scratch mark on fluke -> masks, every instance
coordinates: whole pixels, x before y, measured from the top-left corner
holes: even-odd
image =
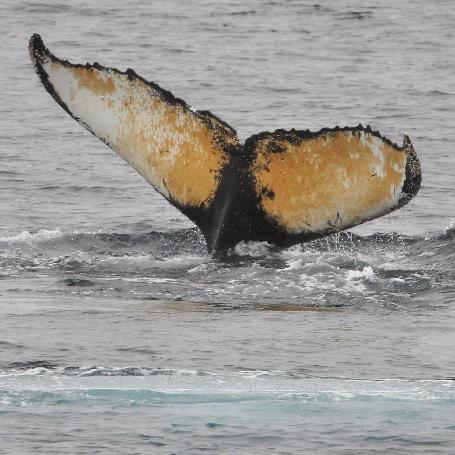
[[[129,68],[124,72],[97,64],[74,64],[58,58],[49,51],[38,34],[33,34],[29,44],[30,57],[44,87],[66,112],[120,155],[161,194],[195,223],[204,234],[209,251],[228,249],[240,241],[266,241],[284,246],[316,239],[351,227],[386,214],[408,203],[418,193],[421,183],[421,167],[409,137],[405,134],[402,148],[367,126],[324,128],[316,132],[305,130],[279,130],[255,134],[241,144],[234,129],[209,111],[192,110],[186,103],[155,83],[146,80]]]

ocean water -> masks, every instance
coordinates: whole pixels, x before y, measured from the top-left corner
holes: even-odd
[[[0,453],[219,454],[421,454],[455,454],[455,158],[451,135],[455,124],[455,7],[452,1],[236,1],[79,1],[67,2],[3,0],[0,5],[0,385]],[[28,38],[38,31],[54,54],[78,62],[95,61],[124,70],[129,66],[199,109],[209,109],[237,129],[242,140],[254,133],[278,128],[319,129],[326,126],[368,124],[399,144],[405,131],[412,138],[423,167],[423,186],[417,197],[401,210],[337,236],[281,250],[265,243],[242,244],[218,258],[208,255],[200,233],[118,157],[70,118],[44,91],[28,60]]]

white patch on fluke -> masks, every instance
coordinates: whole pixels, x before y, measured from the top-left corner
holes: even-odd
[[[368,135],[364,132],[360,132],[360,137],[361,143],[369,148],[373,154],[380,162],[372,166],[372,173],[376,174],[376,177],[384,178],[385,174],[384,164],[385,165],[384,153],[383,149],[384,145],[382,139],[373,135]]]
[[[114,145],[117,135],[117,131],[120,115],[118,106],[121,101],[122,94],[120,90],[116,90],[108,96],[95,96],[91,90],[79,85],[79,81],[74,76],[73,69],[60,64],[52,63],[48,61],[43,66],[54,89],[63,102],[67,105],[68,109],[84,123],[101,139],[109,144]],[[106,79],[110,76],[108,72],[98,72],[98,77]],[[112,107],[108,107],[109,101],[112,101]]]

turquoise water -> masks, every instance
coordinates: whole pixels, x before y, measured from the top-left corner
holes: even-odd
[[[248,445],[248,450],[258,454],[273,450],[279,453],[324,448],[324,453],[363,453],[373,449],[377,453],[436,453],[452,448],[450,436],[453,431],[455,390],[453,380],[374,380],[335,378],[288,377],[281,372],[247,371],[228,376],[206,372],[92,368],[54,370],[38,367],[15,375],[2,375],[0,400],[4,414],[21,416],[20,427],[14,419],[4,426],[4,442],[14,439],[18,447],[27,447],[33,433],[41,435],[34,445],[35,449],[58,454],[77,444],[82,449],[91,447],[121,454],[131,443],[139,452],[141,445],[153,451],[171,446],[176,453],[227,452]],[[29,428],[25,433],[20,430],[25,425]]]

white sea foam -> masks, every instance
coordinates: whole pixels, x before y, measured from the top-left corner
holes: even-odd
[[[181,402],[194,402],[283,401],[299,402],[398,401],[440,401],[453,402],[455,398],[455,383],[450,380],[363,379],[302,377],[288,377],[285,372],[264,370],[242,371],[229,375],[191,370],[163,370],[158,374],[133,375],[115,373],[141,372],[140,368],[123,369],[107,368],[98,366],[82,368],[78,375],[69,376],[56,371],[49,371],[46,375],[42,372],[26,375],[4,376],[0,377],[1,398],[9,397],[13,402],[22,401],[30,403],[42,400],[53,400],[63,393],[69,396],[73,393],[76,400],[83,399],[86,394],[91,400],[113,400],[117,403],[119,398],[139,404],[158,400],[163,404],[167,401],[177,399]],[[146,369],[142,369],[145,373],[150,372]],[[42,392],[48,394],[44,398]]]
[[[208,269],[208,264],[204,263],[203,263],[187,270],[187,273],[191,274],[201,272],[206,272]]]
[[[288,261],[288,267],[282,269],[279,271],[287,271],[299,269],[302,267],[303,260],[301,257],[300,259],[292,260]]]
[[[25,242],[29,243],[43,241],[61,237],[63,234],[60,229],[57,228],[53,230],[41,229],[37,232],[23,231],[18,234],[10,236],[0,237],[0,242],[11,243]]]
[[[347,277],[348,281],[375,281],[376,279],[376,275],[372,267],[370,266],[365,266],[361,271],[359,270],[349,270],[347,273]]]

